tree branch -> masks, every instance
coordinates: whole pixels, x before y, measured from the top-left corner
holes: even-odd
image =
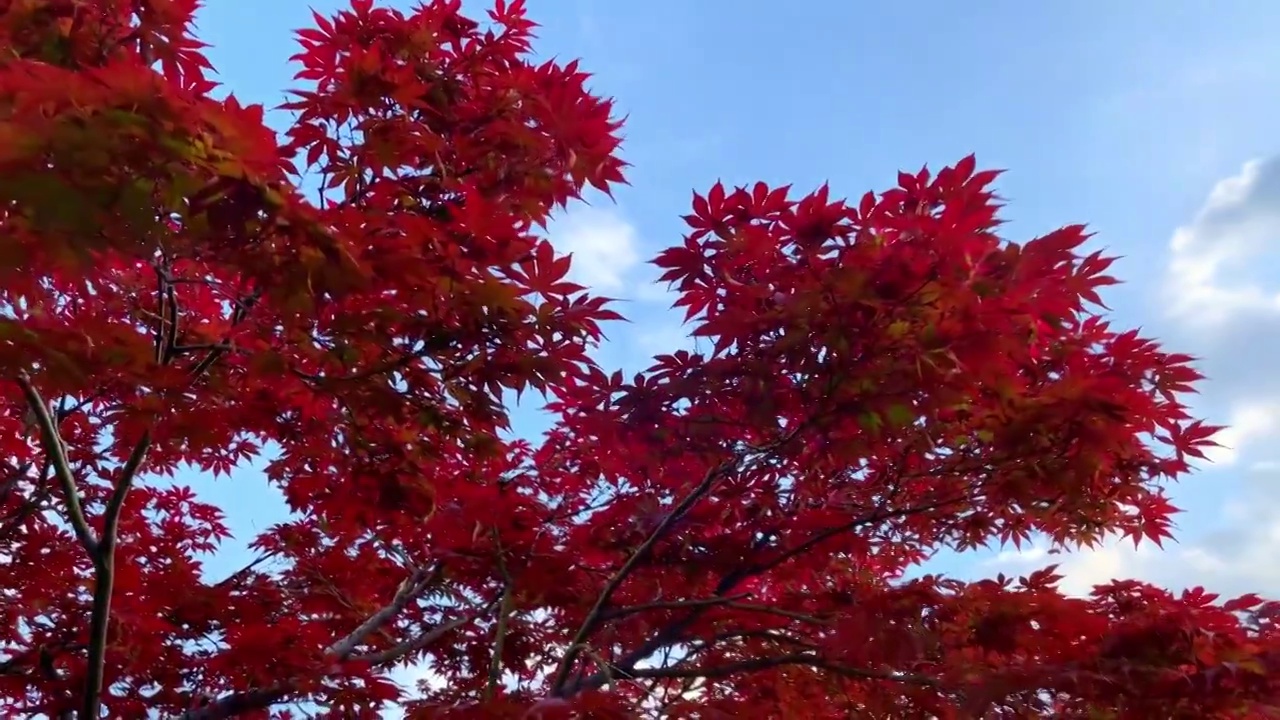
[[[829,528],[814,534],[804,541],[793,547],[780,553],[773,559],[749,568],[747,573],[743,578],[761,574],[770,570],[840,534],[852,531],[861,526],[882,521],[937,509],[964,501],[966,497],[962,495],[945,500],[888,511],[882,507],[866,515],[861,516],[853,521]]]
[[[400,585],[393,599],[385,606],[374,613],[349,634],[326,649],[326,653],[338,660],[352,660],[375,665],[393,663],[435,642],[450,632],[477,619],[495,606],[498,601],[494,600],[477,610],[435,627],[430,632],[382,651],[358,654],[353,649],[405,607],[414,597],[438,578],[442,568],[437,567],[428,575],[416,570]],[[293,681],[284,681],[272,687],[235,693],[219,698],[207,705],[186,711],[173,720],[226,720],[245,713],[264,709],[281,702],[294,692]]]
[[[83,511],[78,488],[65,452],[65,446],[55,423],[44,400],[34,386],[28,373],[24,371],[19,373],[17,381],[22,390],[30,410],[34,415],[48,456],[52,463],[55,475],[65,496],[67,519],[80,543],[91,556],[97,554],[98,540],[88,523]]]
[[[499,600],[493,600],[479,609],[436,627],[429,632],[412,640],[404,642],[386,650],[367,654],[353,655],[352,659],[376,665],[396,662],[410,654],[428,646],[454,630],[478,619],[493,609],[499,604]]]
[[[718,679],[744,673],[760,672],[787,666],[805,666],[856,679],[890,681],[927,687],[940,687],[941,683],[936,679],[923,675],[893,671],[857,668],[827,660],[814,653],[795,653],[786,655],[757,658],[711,666],[638,668],[627,671],[627,677],[637,679],[668,679],[691,678]]]
[[[96,578],[90,622],[90,640],[88,650],[88,663],[82,707],[82,720],[97,720],[100,715],[101,696],[115,575],[114,559],[118,536],[118,527],[125,500],[150,447],[151,432],[147,429],[132,451],[122,471],[105,510],[102,536],[92,556],[96,572]]]
[[[104,511],[102,535],[98,537],[90,528],[59,430],[44,400],[34,386],[28,373],[19,373],[18,380],[30,410],[34,415],[49,459],[64,494],[68,520],[77,538],[93,564],[96,576],[91,610],[87,668],[80,716],[86,720],[96,720],[99,716],[114,580],[114,562],[119,522],[126,498],[150,447],[151,435],[148,429],[132,450],[123,468]]]
[[[736,602],[727,602],[726,607],[737,610],[775,615],[805,623],[823,625],[827,625],[831,623],[830,619],[799,612],[759,604]]]
[[[736,456],[733,460],[721,462],[707,472],[704,477],[661,521],[611,578],[607,582],[565,651],[557,667],[552,685],[552,695],[558,697],[562,695],[574,661],[583,648],[586,640],[603,621],[603,614],[612,596],[630,574],[648,554],[656,544],[679,519],[710,490],[715,483],[725,472],[738,465],[739,460]]]
[[[602,621],[612,620],[652,610],[677,609],[683,609],[726,604],[730,604],[738,600],[742,600],[750,597],[752,593],[742,593],[734,595],[683,600],[659,601],[632,606],[621,607],[614,610],[603,613]]]
[[[354,651],[356,647],[400,612],[423,590],[439,577],[441,569],[438,565],[432,572],[421,569],[414,570],[399,586],[391,602],[374,613],[347,636],[328,648],[325,652],[341,660],[347,659]]]
[[[799,554],[809,550],[839,534],[851,531],[863,525],[934,509],[959,501],[964,498],[954,498],[944,501],[913,506],[896,510],[887,510],[886,505],[897,492],[896,487],[890,497],[881,502],[876,509],[851,521],[816,533],[797,545],[764,562],[741,567],[721,578],[714,591],[715,595],[725,595],[744,580],[769,571]],[[693,606],[685,617],[668,625],[614,665],[618,673],[632,674],[636,664],[660,649],[676,642],[684,631],[715,604],[703,603]],[[566,694],[599,687],[606,682],[606,677],[599,672],[574,684]]]
[[[492,533],[497,549],[497,559],[498,567],[504,583],[498,610],[498,617],[494,634],[494,644],[484,696],[485,701],[489,701],[494,695],[502,674],[502,656],[508,630],[509,619],[513,609],[513,597],[514,583],[505,561],[505,553],[496,527]]]
[[[288,691],[281,688],[254,690],[228,695],[218,699],[207,705],[187,711],[174,720],[224,720],[246,713],[264,709],[280,702],[288,695]]]

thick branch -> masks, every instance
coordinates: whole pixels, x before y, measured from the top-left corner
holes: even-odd
[[[90,527],[84,514],[77,485],[70,466],[60,434],[45,402],[32,383],[29,375],[24,371],[19,374],[17,380],[23,392],[30,411],[34,414],[46,452],[52,463],[55,475],[64,494],[68,521],[80,543],[91,556],[97,554],[98,540]]]
[[[151,435],[148,429],[134,447],[122,471],[105,510],[102,535],[92,558],[97,572],[90,621],[90,639],[88,651],[88,663],[81,714],[82,720],[95,720],[99,718],[108,632],[115,575],[114,559],[118,536],[118,527],[125,500],[150,447]]]
[[[80,716],[86,720],[96,720],[99,716],[108,631],[114,582],[114,561],[119,521],[127,495],[150,447],[150,431],[146,432],[133,449],[122,471],[104,512],[102,536],[97,538],[89,526],[59,431],[44,400],[32,383],[29,375],[24,372],[17,377],[30,409],[35,415],[47,453],[64,494],[68,519],[77,538],[93,563],[96,575],[91,612],[87,669]]]

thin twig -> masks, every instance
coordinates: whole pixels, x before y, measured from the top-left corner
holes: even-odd
[[[235,584],[247,576],[259,566],[277,556],[281,552],[278,550],[269,550],[238,570],[213,585],[216,588],[224,587]]]

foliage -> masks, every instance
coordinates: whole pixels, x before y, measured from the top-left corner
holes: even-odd
[[[1188,358],[1109,324],[1097,310],[1110,259],[1080,251],[1086,232],[1073,225],[1020,245],[998,238],[993,172],[978,172],[971,157],[938,173],[900,174],[898,187],[852,204],[760,185],[696,195],[687,238],[655,259],[710,353],[664,355],[631,381],[600,369],[588,356],[614,312],[565,278],[569,268],[537,228],[589,185],[606,191],[622,181],[618,122],[575,64],[533,63],[522,3],[497,3],[483,26],[443,0],[404,13],[360,1],[298,33],[300,78],[289,129],[278,141],[259,108],[218,97],[190,25],[196,0],[6,0],[0,3],[0,377],[2,384],[0,511],[0,708],[11,717],[288,717],[290,702],[324,707],[335,717],[375,717],[387,701],[420,718],[641,717],[911,718],[1016,717],[1153,718],[1261,717],[1280,692],[1276,605],[1117,581],[1082,599],[1063,596],[1052,570],[973,583],[907,574],[935,552],[1048,535],[1059,547],[1096,543],[1112,531],[1160,542],[1174,512],[1160,486],[1186,473],[1217,430],[1190,418],[1182,400],[1198,378]],[[225,515],[189,487],[254,462],[295,513],[254,539],[255,562],[220,576],[203,566],[229,536]],[[544,393],[556,423],[538,446],[508,437],[507,401],[526,388]],[[392,680],[406,662],[429,666],[436,677],[407,696]],[[301,171],[324,180],[320,200],[303,197]]]

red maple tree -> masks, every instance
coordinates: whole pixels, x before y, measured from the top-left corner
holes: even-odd
[[[759,185],[696,196],[685,241],[655,258],[710,353],[664,355],[631,381],[589,359],[612,309],[565,278],[570,265],[537,230],[588,185],[605,191],[623,181],[618,122],[575,65],[530,60],[531,23],[519,1],[497,3],[484,26],[442,0],[403,13],[361,1],[301,32],[294,122],[279,140],[257,108],[218,98],[190,24],[197,0],[1,0],[0,5],[0,574],[0,710],[14,718],[284,718],[300,702],[339,718],[376,717],[389,702],[416,718],[668,717],[673,718],[1249,718],[1275,713],[1280,684],[1277,605],[1116,581],[1083,598],[1064,597],[1051,570],[972,583],[907,573],[938,551],[1045,536],[1064,548],[1118,533],[1160,542],[1174,512],[1160,486],[1186,472],[1217,430],[1190,418],[1182,400],[1199,377],[1187,358],[1107,322],[1097,310],[1110,259],[1080,251],[1086,231],[1074,225],[1019,245],[999,238],[993,172],[978,172],[971,156],[938,173],[900,174],[897,188],[851,203]],[[254,539],[255,562],[214,578],[201,566],[228,535],[223,513],[178,479],[223,474],[259,457],[295,515]],[[524,389],[541,391],[557,421],[538,446],[509,437],[505,400]],[[436,676],[408,695],[392,679],[408,663]],[[305,170],[324,178],[319,200],[298,190]]]

